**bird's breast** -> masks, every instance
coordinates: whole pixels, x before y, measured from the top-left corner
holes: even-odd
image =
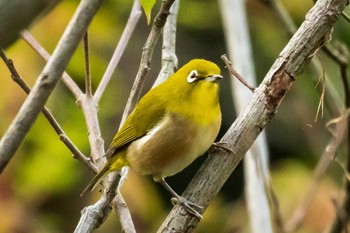
[[[221,114],[218,115],[216,119],[204,125],[200,125],[194,124],[188,119],[181,117],[176,114],[168,113],[158,124],[143,137],[133,142],[129,147],[127,153],[127,159],[131,167],[139,173],[145,175],[153,175],[154,179],[157,180],[173,175],[181,171],[191,163],[199,156],[203,154],[213,143],[218,133],[221,123]]]

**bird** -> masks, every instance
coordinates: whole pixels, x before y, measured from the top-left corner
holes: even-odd
[[[188,166],[197,158],[205,153],[213,144],[220,130],[222,118],[219,100],[219,80],[223,78],[220,73],[220,68],[213,62],[202,59],[193,59],[179,69],[165,81],[152,89],[142,97],[121,128],[114,137],[105,155],[108,160],[102,169],[92,180],[82,193],[93,190],[109,172],[120,170],[126,165],[141,175],[152,175],[154,181],[160,183],[181,204],[192,214],[200,218],[203,218],[194,207],[201,208],[200,206],[178,195],[166,182],[165,178],[173,175],[181,171]]]

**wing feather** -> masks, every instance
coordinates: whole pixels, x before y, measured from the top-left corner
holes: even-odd
[[[119,150],[147,134],[165,115],[166,111],[165,104],[162,100],[161,96],[154,94],[153,89],[149,92],[142,98],[133,111],[128,117],[123,126],[118,132],[113,139],[106,154],[107,157],[109,157],[116,153]]]

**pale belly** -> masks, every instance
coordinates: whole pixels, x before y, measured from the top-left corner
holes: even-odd
[[[198,157],[207,151],[214,141],[218,133],[221,123],[221,116],[218,116],[218,118],[210,124],[199,126],[201,127],[193,127],[186,121],[173,115],[167,117],[156,127],[145,136],[133,142],[129,147],[127,153],[127,160],[131,167],[139,173],[143,175],[152,175],[155,181],[158,181],[166,177],[171,176],[179,172],[189,165]]]

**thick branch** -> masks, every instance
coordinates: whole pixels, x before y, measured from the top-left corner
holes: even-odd
[[[0,172],[2,172],[23,140],[28,131],[42,109],[46,101],[62,74],[69,61],[87,29],[87,28],[102,2],[102,0],[87,0],[85,1],[81,1],[79,6],[63,35],[51,58],[43,70],[28,97],[24,103],[7,131],[4,135],[0,142]]]
[[[234,152],[234,154],[229,154],[228,152],[220,151],[211,156],[207,159],[183,194],[184,197],[204,207],[203,212],[210,202],[217,194],[227,179],[269,121],[274,117],[276,110],[292,84],[296,75],[302,71],[303,67],[320,47],[324,45],[334,24],[347,4],[347,0],[326,0],[317,2],[307,15],[306,19],[280,54],[261,84],[256,90],[249,104],[241,113],[224,136],[221,141],[227,143]],[[192,232],[197,225],[199,220],[195,217],[186,213],[182,206],[176,205],[168,216],[158,232]]]

